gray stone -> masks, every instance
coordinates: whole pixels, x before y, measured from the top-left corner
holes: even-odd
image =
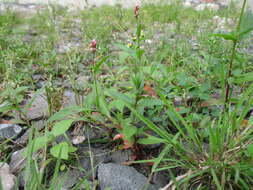
[[[16,177],[10,173],[9,169],[9,165],[6,163],[0,162],[0,180],[1,178],[0,182],[2,183],[3,190],[12,190],[14,188],[15,184]]]
[[[25,159],[26,161],[24,153],[25,149],[20,149],[22,150],[19,150],[13,153],[11,157],[11,160],[9,166],[10,164],[10,169],[11,173],[19,173],[25,166]]]
[[[199,5],[195,7],[195,10],[199,11],[203,11],[203,10],[207,9],[215,11],[218,11],[220,7],[219,6],[218,4],[212,3],[202,3],[204,4],[199,4]]]
[[[22,129],[19,125],[13,124],[0,124],[0,140],[3,139],[12,139],[16,137],[18,135],[19,135],[22,130]]]
[[[64,90],[63,97],[63,108],[65,108],[71,106],[76,106],[77,104],[77,102],[75,102],[81,100],[81,96],[77,97],[75,93],[72,91],[66,90],[65,92]]]
[[[111,154],[111,162],[118,164],[123,164],[123,163],[131,160],[131,150],[118,150],[120,151],[116,151]]]
[[[82,48],[81,47],[81,43],[77,42],[65,42],[67,43],[59,44],[57,48],[57,52],[63,54],[67,53],[73,50],[74,49]]]
[[[29,135],[32,130],[31,128],[27,129],[25,133],[19,138],[14,142],[17,143],[19,145],[24,145],[28,142],[29,138]],[[33,127],[35,127],[35,129],[39,131],[43,129],[45,126],[44,121],[42,120],[38,120],[40,121],[36,121],[33,123]]]
[[[29,101],[32,101],[30,108],[29,107],[27,114],[26,112],[26,117],[31,120],[40,118],[44,117],[48,115],[48,105],[46,96],[44,94],[40,94],[36,95],[33,94],[29,96],[31,96],[31,100]]]
[[[84,154],[83,157],[80,161],[83,168],[87,171],[91,171],[91,170],[96,168],[99,164],[104,163],[110,161],[111,161],[110,153],[110,149],[102,148],[91,148],[91,154],[92,158],[90,158],[89,148],[87,147],[83,147],[78,151],[86,153]],[[91,162],[92,159],[92,164]]]
[[[98,169],[98,179],[101,189],[102,190],[106,188],[111,188],[111,190],[141,190],[145,184],[146,184],[148,179],[143,175],[137,172],[133,167],[114,164],[113,163],[110,163],[106,164],[101,164]],[[149,185],[147,189],[148,190],[153,190],[158,189],[153,185]]]
[[[57,185],[57,189],[64,190],[69,190],[80,181],[80,179],[83,175],[81,171],[76,169],[72,169],[74,170],[70,170],[65,172],[61,172],[58,177],[57,180],[58,178]]]
[[[166,172],[158,172],[154,173],[152,180],[153,183],[156,187],[161,188],[167,185],[169,182],[170,181],[168,176],[170,175],[166,174],[164,173]]]

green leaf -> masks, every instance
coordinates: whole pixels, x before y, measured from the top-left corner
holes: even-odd
[[[123,110],[125,106],[125,105],[122,101],[118,100],[112,100],[114,101],[110,102],[109,107],[109,109],[115,108],[119,110],[121,112],[123,112]]]
[[[236,35],[240,38],[241,38],[249,33],[253,30],[253,26],[249,28],[241,31]]]
[[[216,33],[211,35],[213,36],[222,38],[226,40],[230,40],[234,41],[237,40],[237,37],[232,34],[222,34]]]
[[[237,76],[236,77],[234,81],[236,83],[250,82],[253,81],[253,72],[251,72]]]
[[[125,45],[120,44],[116,44],[116,46],[120,48],[122,52],[121,52],[120,56],[122,56],[121,59],[122,61],[129,57],[131,57],[137,60],[136,51],[130,48],[129,48]]]
[[[79,106],[72,106],[61,110],[50,117],[47,122],[49,123],[54,121],[57,120],[61,120],[66,118],[67,116],[75,114],[86,110],[86,109]]]
[[[76,147],[70,146],[69,145],[69,149],[68,152],[71,153],[76,151],[78,149]]]
[[[65,120],[61,121],[57,123],[54,125],[52,130],[50,134],[54,135],[56,137],[65,133],[70,127],[73,121],[74,120]]]
[[[139,24],[138,23],[136,35],[139,37],[141,37],[142,26],[143,25]]]
[[[108,105],[106,101],[104,96],[102,95],[103,96],[99,96],[99,108],[102,114],[106,115],[106,116],[110,117],[110,112],[108,108]]]
[[[48,141],[49,140],[47,136],[43,136],[41,137],[37,137],[34,139],[33,139],[31,143],[32,143],[32,153],[35,152],[40,149],[47,145]]]
[[[246,151],[247,155],[253,157],[253,144],[250,144],[247,149]]]
[[[105,61],[106,63],[106,61],[109,57],[109,55],[103,57],[95,64],[94,71],[96,74],[98,72],[101,66]]]
[[[113,89],[111,89],[107,91],[107,93],[108,95],[117,99],[120,100],[126,104],[131,105],[131,106],[135,104],[134,103],[133,99],[132,99],[129,97],[125,95],[120,93]]]
[[[133,104],[132,103],[125,95],[113,90],[111,90],[107,92],[111,95],[110,96],[118,99],[124,102],[129,109],[131,110],[133,114],[146,124],[148,128],[149,128],[159,135],[160,136],[165,139],[166,142],[171,142],[171,137],[169,133],[168,135],[168,132],[163,129],[162,129],[157,126],[152,122],[148,119],[146,118],[141,114],[133,108]]]
[[[123,124],[123,133],[125,137],[125,138],[129,139],[134,136],[137,132],[137,128],[134,126],[130,124]]]
[[[137,108],[138,112],[143,114],[144,113],[144,109],[146,108],[150,108],[151,109],[155,106],[160,106],[164,105],[162,101],[158,99],[148,98],[144,98],[146,99],[140,99],[142,100],[138,101]]]
[[[163,139],[150,135],[146,138],[143,138],[138,140],[137,143],[142,144],[154,144],[165,143],[165,141]]]
[[[16,109],[15,106],[10,105],[8,104],[9,105],[0,106],[0,113],[3,113],[11,111]]]
[[[241,38],[245,36],[250,33],[253,29],[253,15],[252,11],[248,11],[243,14],[243,15],[241,24],[238,33],[237,31],[237,35],[240,39]]]
[[[51,155],[55,157],[56,158],[58,158],[68,160],[69,146],[67,143],[68,142],[63,142],[61,143],[56,145],[51,148],[50,151]]]

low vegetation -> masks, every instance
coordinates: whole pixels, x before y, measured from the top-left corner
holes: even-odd
[[[162,189],[177,189],[244,190],[253,188],[253,119],[252,115],[253,107],[253,55],[252,42],[253,14],[243,6],[240,11],[232,5],[219,11],[206,10],[200,11],[185,7],[177,2],[170,5],[152,5],[136,6],[134,10],[106,6],[84,10],[75,14],[58,7],[51,7],[36,14],[24,16],[10,11],[0,14],[0,109],[1,123],[19,124],[25,130],[30,130],[27,142],[21,145],[12,139],[1,140],[0,149],[0,159],[4,162],[9,162],[13,151],[23,149],[26,160],[24,171],[25,189],[57,189],[59,185],[57,179],[60,172],[72,168],[84,170],[79,164],[80,145],[85,144],[90,148],[94,144],[106,144],[113,151],[121,149],[131,150],[133,158],[124,164],[136,167],[141,166],[149,169],[145,174],[150,181],[155,173],[163,171],[168,175],[168,185]],[[47,103],[46,113],[40,118],[32,118],[28,116],[36,97],[42,93]],[[96,177],[95,170],[97,166],[93,165],[92,170],[88,172],[73,189],[79,189],[84,184],[87,189],[91,189],[87,180],[91,178],[95,185]],[[74,102],[63,101],[66,90],[73,92]],[[38,130],[33,123],[39,120],[44,120],[43,130]],[[88,134],[99,129],[99,136],[92,138]],[[223,18],[227,21],[220,27],[220,23]],[[56,140],[60,137],[64,137],[64,141]],[[146,150],[152,146],[157,148]],[[92,161],[91,150],[89,154]]]

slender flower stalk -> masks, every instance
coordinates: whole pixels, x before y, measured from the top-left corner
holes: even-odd
[[[94,83],[95,90],[96,96],[96,106],[99,107],[99,97],[98,92],[97,77],[97,72],[96,74],[95,69],[96,62],[95,60],[97,48],[97,42],[94,38],[90,43],[89,47],[91,51],[93,56],[92,59],[92,71]]]

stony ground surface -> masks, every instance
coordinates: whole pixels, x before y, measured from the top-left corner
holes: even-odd
[[[107,147],[91,147],[94,158],[91,164],[90,156],[84,153],[89,152],[89,146],[79,147],[80,154],[83,154],[79,161],[83,168],[90,170],[92,164],[99,165],[96,171],[100,185],[102,190],[106,187],[110,186],[112,190],[136,190],[143,186],[149,180],[143,174],[142,168],[136,169],[130,166],[122,166],[122,163],[128,162],[131,158],[131,153],[127,150],[117,151],[113,152]],[[2,163],[3,167],[0,168],[0,176],[4,183],[4,190],[11,190],[17,177],[19,182],[20,187],[24,187],[23,173],[21,171],[24,167],[24,158],[22,152],[25,150],[18,147],[16,152],[12,154],[9,165]],[[35,95],[32,93],[28,95],[29,99],[35,98],[26,116],[30,120],[34,121],[33,125],[39,130],[43,130],[44,124],[41,118],[47,115],[48,105],[43,91],[39,94]],[[65,39],[65,35],[64,31],[60,31],[61,39],[56,48],[58,53],[62,54],[67,52],[72,48],[82,48],[81,37],[80,19],[72,20],[73,26],[73,35],[71,39]],[[9,9],[20,12],[36,13],[36,9],[46,9],[45,1],[20,0],[18,3],[4,3],[0,4],[0,11],[5,11]],[[18,146],[22,146],[28,139],[29,129],[24,129],[21,133],[21,127],[17,125],[7,124],[1,124],[0,129],[0,139],[6,136],[14,141]],[[64,6],[69,5],[80,8],[80,6],[94,5],[99,6],[103,4],[114,5],[120,3],[127,7],[132,6],[137,2],[133,0],[123,1],[96,0],[94,1],[68,0],[63,0],[59,3]],[[219,10],[228,5],[228,1],[212,1],[186,0],[183,5],[193,7],[197,10],[201,11],[205,9]],[[161,25],[157,22],[155,26],[160,29],[155,32],[151,38],[146,40],[145,45],[152,54],[152,47],[159,43],[160,39],[166,37],[167,31],[171,31],[175,29],[175,25],[170,23]],[[78,182],[79,178],[84,176],[80,171],[73,169],[67,172],[61,172],[60,177],[66,179],[61,189],[70,189]],[[216,23],[216,32],[228,31],[234,23],[232,19],[216,16],[209,22]],[[152,184],[148,189],[158,189],[166,185],[169,179],[162,176],[162,173],[152,179]],[[66,90],[62,94],[64,103],[63,107],[75,104],[75,94],[71,91]],[[125,41],[131,38],[132,31],[127,31],[123,33],[114,33],[115,39]],[[104,134],[99,129],[95,129],[88,134],[89,138],[102,138],[98,135]],[[78,135],[73,132],[69,136],[72,140],[73,144],[79,144],[78,141],[82,141]],[[39,74],[33,76],[38,86],[43,86],[43,77]],[[197,50],[199,45],[196,38],[189,39],[193,50]],[[81,77],[77,79],[81,88],[89,81],[89,78]],[[28,42],[34,34],[31,30],[26,39]],[[57,142],[61,142],[65,140],[64,136],[57,138]],[[63,18],[60,17],[56,19],[58,23],[62,23]],[[111,44],[111,50],[113,51],[115,47]],[[53,3],[57,2],[52,0],[47,2]],[[159,145],[153,148],[155,149],[160,146]],[[87,136],[81,138],[87,139]],[[169,39],[173,41],[177,39]]]
[[[28,6],[32,9],[34,4],[35,5],[40,5],[55,4],[68,7],[71,9],[82,9],[88,7],[94,6],[109,5],[111,6],[120,5],[126,8],[131,7],[132,7],[137,4],[150,3],[155,3],[157,2],[162,3],[160,2],[167,4],[173,1],[174,0],[151,0],[153,1],[147,0],[96,0],[45,0],[0,0],[0,2],[10,4],[16,4],[20,4],[20,6]],[[191,6],[191,4],[195,4],[204,3],[208,5],[203,5],[198,8],[199,9],[203,9],[204,7],[215,8],[215,4],[223,5],[228,5],[233,0],[186,0],[185,3],[186,6]],[[249,7],[253,8],[253,0],[249,0],[248,5],[249,3]],[[240,4],[240,0],[236,0],[237,3]]]

